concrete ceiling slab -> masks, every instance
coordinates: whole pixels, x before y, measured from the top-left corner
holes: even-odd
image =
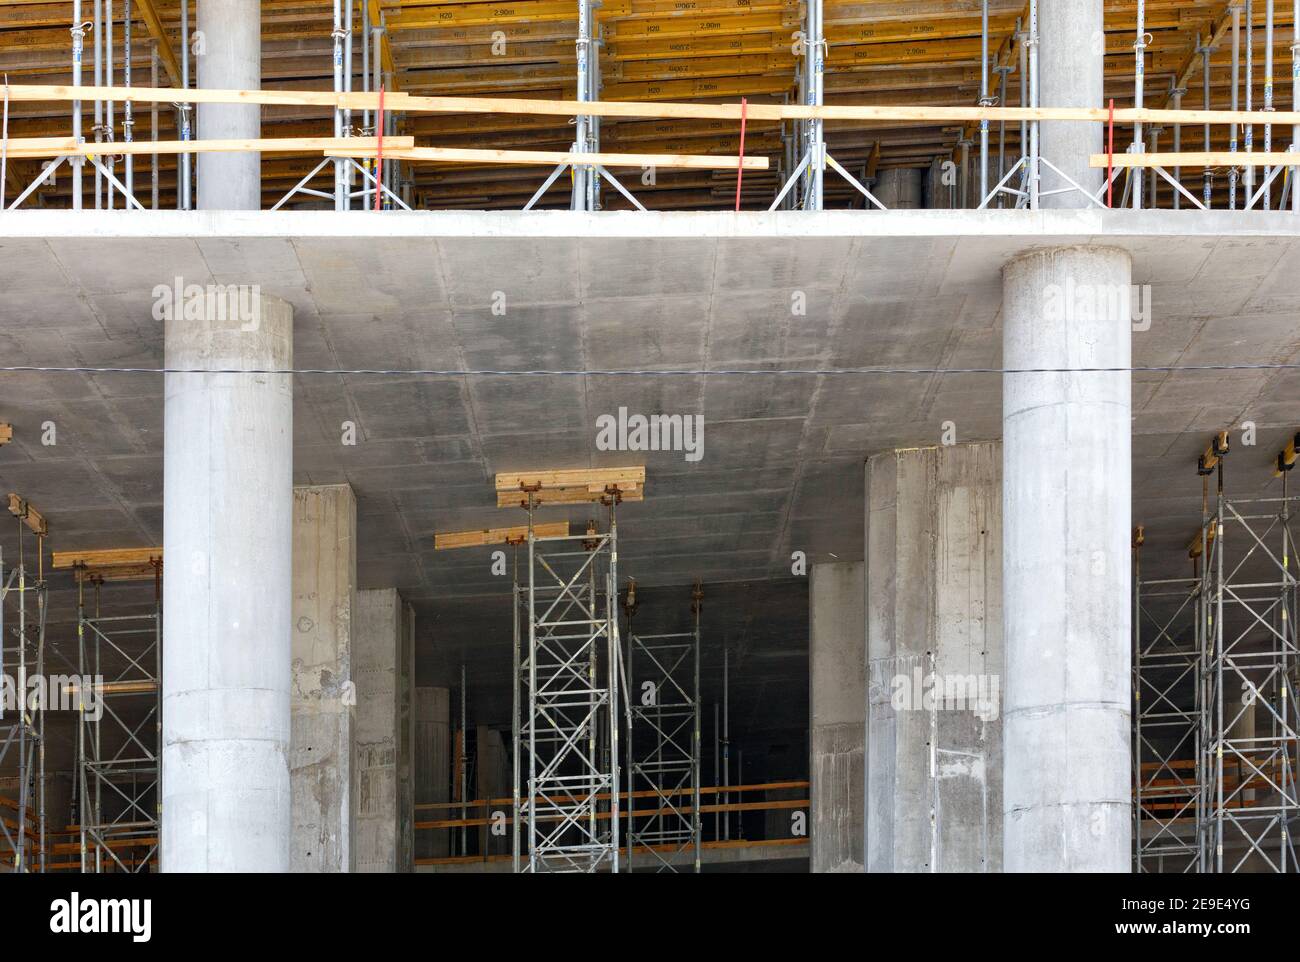
[[[155,368],[162,363],[162,326],[153,314],[155,284],[253,283],[295,305],[295,365],[326,369],[646,371],[656,374],[531,377],[304,374],[295,378],[295,481],[352,484],[358,496],[361,586],[398,586],[444,645],[485,644],[465,606],[501,604],[503,585],[476,552],[433,552],[434,532],[509,523],[523,514],[496,508],[490,478],[505,469],[645,463],[649,476],[646,501],[620,508],[621,571],[651,586],[786,579],[792,550],[806,551],[812,561],[853,560],[862,555],[862,460],[892,447],[937,443],[945,421],[954,421],[959,441],[995,438],[1001,434],[1001,378],[986,374],[841,375],[830,371],[859,366],[982,368],[1000,364],[1001,264],[1023,249],[1050,244],[1101,242],[1132,251],[1135,283],[1151,285],[1152,327],[1134,335],[1134,361],[1144,365],[1299,362],[1300,224],[1290,215],[1181,212],[848,212],[820,215],[648,214],[134,214],[30,211],[6,216],[0,226],[0,349],[7,364]],[[0,418],[16,424],[16,441],[0,450],[0,489],[21,491],[46,511],[59,548],[100,548],[161,542],[162,377],[154,373],[0,373]],[[1184,546],[1197,526],[1201,488],[1194,461],[1212,432],[1255,420],[1259,444],[1232,454],[1230,482],[1241,494],[1275,491],[1268,465],[1289,432],[1300,428],[1300,371],[1139,372],[1134,378],[1134,518],[1147,523],[1146,570],[1186,571]],[[633,413],[700,414],[705,419],[704,458],[690,463],[681,451],[600,451],[595,420],[622,407]],[[593,511],[583,506],[547,509],[546,516],[582,524]],[[39,443],[45,421],[58,424],[58,444]],[[801,374],[664,373],[784,369]],[[340,443],[347,420],[358,427],[355,447]]]

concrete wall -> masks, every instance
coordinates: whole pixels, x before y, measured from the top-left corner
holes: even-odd
[[[399,745],[397,773],[399,814],[398,833],[398,871],[408,872],[414,870],[415,841],[414,822],[415,787],[414,764],[415,722],[414,703],[415,681],[415,607],[407,603],[403,608],[403,625],[398,672],[400,698],[398,718],[399,732]]]
[[[476,799],[508,798],[512,791],[512,773],[510,767],[510,758],[502,733],[486,726],[476,726]],[[480,831],[480,853],[486,849],[490,854],[509,854],[511,850],[511,839],[509,833],[510,805],[498,805],[490,807],[489,812],[500,810],[505,812],[507,835],[493,835],[490,830],[491,826],[484,826]]]
[[[863,563],[814,564],[810,584],[810,804],[811,870],[815,872],[862,872],[864,864],[864,752],[866,701],[865,680],[865,572]]]
[[[1001,679],[1002,673],[1000,444],[990,443],[891,452],[871,458],[867,466],[867,624],[868,648],[867,871],[978,872],[1001,870]],[[966,687],[974,677],[974,698],[953,703],[926,697],[935,679],[958,680]],[[991,705],[980,699],[997,694]]]
[[[439,687],[416,687],[414,691],[413,712],[414,727],[413,758],[414,798],[416,805],[449,802],[450,754],[450,689]],[[443,857],[449,855],[449,833],[445,831],[423,831],[415,833],[415,853],[417,857]],[[432,820],[437,816],[430,812],[417,812],[416,820]]]
[[[355,865],[358,872],[408,872],[413,868],[410,844],[412,815],[409,786],[403,787],[404,751],[409,751],[410,734],[403,729],[410,724],[409,609],[394,588],[357,591],[352,669],[356,687],[355,738],[355,766],[353,776],[353,795],[355,807]]]
[[[356,575],[356,508],[354,494],[347,484],[294,488],[293,529],[293,613],[290,767],[292,817],[291,870],[297,872],[345,872],[354,870],[354,811],[351,798],[354,746],[353,627]]]

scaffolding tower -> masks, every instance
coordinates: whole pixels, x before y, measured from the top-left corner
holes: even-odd
[[[15,765],[16,798],[0,797],[0,862],[13,872],[46,871],[45,754],[45,696],[45,641],[48,592],[43,569],[43,531],[37,533],[38,563],[35,579],[28,573],[22,549],[22,530],[20,526],[19,563],[6,569],[3,551],[0,547],[0,678],[13,694],[13,699],[0,698],[0,768]],[[33,678],[43,687],[42,701],[35,703],[28,696],[28,681]],[[32,516],[19,514],[20,523]],[[43,530],[45,521],[35,514]]]
[[[520,594],[523,605],[516,620],[514,793],[517,813],[512,857],[517,872],[617,872],[619,868],[618,755],[620,647],[616,601],[617,531],[615,507],[618,491],[603,499],[608,513],[608,528],[601,533],[593,521],[585,533],[539,538],[534,529],[535,493],[528,492],[527,582]],[[525,842],[528,860],[521,862]]]
[[[111,615],[102,613],[102,588],[109,575],[83,565],[76,568],[78,584],[78,717],[76,781],[81,872],[151,872],[159,852],[161,709],[161,554],[151,565],[154,588],[153,608],[146,613]],[[93,586],[93,600],[88,611],[85,585]]]
[[[703,592],[698,581],[692,591],[692,631],[648,635],[632,629],[632,620],[637,606],[634,581],[629,581],[625,605],[628,614],[627,695],[629,710],[627,746],[628,793],[627,870],[631,872],[637,852],[649,853],[656,872],[678,872],[680,857],[689,851],[695,873],[701,872],[701,826],[700,805],[701,728],[699,686],[700,615]],[[647,798],[648,808],[637,808],[637,798]]]
[[[1202,475],[1216,474],[1216,493],[1211,514],[1208,499],[1200,537],[1206,562],[1202,571],[1204,657],[1202,666],[1201,763],[1208,776],[1203,789],[1200,859],[1205,871],[1297,871],[1294,833],[1300,805],[1297,769],[1300,738],[1295,703],[1299,657],[1296,634],[1297,580],[1291,563],[1295,550],[1294,520],[1300,499],[1288,492],[1288,472],[1294,464],[1294,443],[1279,457],[1280,497],[1231,499],[1224,492],[1226,436],[1222,435],[1200,463]]]
[[[1141,873],[1174,871],[1195,873],[1201,871],[1198,829],[1202,822],[1201,679],[1203,595],[1200,578],[1143,579],[1141,565],[1142,527],[1137,529],[1134,546],[1134,598],[1133,689],[1134,871]]]

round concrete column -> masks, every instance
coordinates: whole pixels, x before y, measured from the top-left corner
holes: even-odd
[[[1009,871],[1130,871],[1130,674],[1131,379],[1130,258],[1122,249],[1072,246],[1024,254],[1004,267],[1004,365],[1009,369],[1124,368],[1116,373],[1025,373],[1004,375],[1003,518],[1004,639],[1006,664],[1004,731],[1004,870]]]
[[[261,32],[259,0],[200,0],[197,5],[197,32],[193,49],[196,62],[198,87],[211,89],[261,89]],[[198,209],[257,210],[261,209],[260,154],[249,152],[197,153]],[[260,107],[256,105],[228,104],[198,104],[197,109],[197,137],[203,139],[239,139],[260,137]]]
[[[169,872],[289,870],[290,805],[289,769],[292,493],[292,390],[289,375],[168,373],[165,388],[163,753],[162,757],[162,869]],[[292,366],[292,307],[279,299],[254,295],[239,311],[228,297],[219,318],[166,320],[165,358],[168,369],[259,370]]]
[[[873,193],[889,210],[908,209],[917,209],[922,207],[922,170],[914,168],[892,168],[879,172]],[[869,205],[869,209],[876,209]]]
[[[1104,29],[1103,0],[1051,0],[1039,4],[1039,56],[1040,102],[1044,107],[1082,107],[1099,108],[1104,106]],[[1040,154],[1077,183],[1095,193],[1103,183],[1104,171],[1088,167],[1089,155],[1103,152],[1104,124],[1073,122],[1040,122]],[[1045,196],[1039,201],[1042,208],[1085,208],[1090,203],[1076,190]],[[1070,186],[1053,171],[1043,166],[1041,186],[1044,191]]]

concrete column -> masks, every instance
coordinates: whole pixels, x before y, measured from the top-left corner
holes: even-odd
[[[923,171],[918,168],[892,168],[880,172],[877,176],[873,193],[889,210],[912,209],[922,208]]]
[[[410,612],[395,589],[357,591],[353,667],[356,690],[355,732],[356,756],[353,785],[356,813],[356,867],[359,872],[408,872],[413,869],[410,841],[412,808],[409,796],[403,789],[404,752],[409,752],[410,738],[404,729],[411,721],[408,659],[412,656],[409,641]]]
[[[261,89],[261,13],[259,0],[200,0],[197,5],[197,41],[195,47],[198,87],[214,89]],[[198,209],[259,210],[261,206],[260,154],[248,152],[197,154]],[[256,105],[228,104],[198,104],[197,109],[197,137],[201,139],[256,138],[260,136],[260,107]]]
[[[173,373],[165,376],[164,549],[169,562],[164,585],[164,637],[168,639],[163,674],[162,819],[162,869],[169,872],[284,871],[289,868],[289,783],[288,768],[291,606],[292,384],[286,375]],[[165,362],[169,369],[262,369],[292,367],[292,307],[275,297],[257,299],[255,323],[238,315],[231,319],[166,319]]]
[[[813,565],[809,591],[810,633],[810,812],[811,872],[862,872],[864,863],[864,756],[866,704],[865,641],[865,571],[862,562]]]
[[[1082,107],[1099,108],[1104,106],[1104,29],[1103,0],[1048,0],[1039,3],[1039,102],[1044,107]],[[1080,185],[1095,193],[1104,181],[1104,170],[1088,168],[1090,155],[1103,152],[1104,125],[1099,123],[1059,122],[1041,122],[1040,127],[1040,154]],[[1041,197],[1041,208],[1084,208],[1090,204],[1077,190],[1066,193]],[[1056,173],[1043,167],[1041,186],[1044,191],[1069,186]]]
[[[292,712],[290,762],[292,805],[292,870],[296,872],[347,872],[355,870],[355,806],[351,795],[355,750],[354,714],[357,697],[353,672],[353,650],[356,571],[356,505],[351,487],[345,484],[293,488],[293,563]]]
[[[945,175],[945,162],[937,157],[925,173],[924,181],[925,185],[925,201],[924,206],[928,209],[948,209],[951,205],[950,200],[951,188],[944,183]]]
[[[449,802],[450,697],[448,688],[432,687],[415,687],[413,704],[414,730],[413,768],[415,805]],[[445,831],[424,831],[416,834],[416,857],[444,857],[449,855],[449,833]],[[428,813],[418,813],[417,820],[431,820],[435,817]]]
[[[997,872],[1002,866],[1002,727],[1001,497],[999,445],[995,442],[889,452],[870,458],[866,470],[868,687],[867,758],[867,867],[870,872]]]
[[[1004,364],[1007,369],[1120,368],[1119,372],[1004,374],[1004,596],[1006,657],[1004,865],[1008,871],[1128,871],[1130,866],[1131,389],[1130,258],[1125,251],[1096,246],[1034,250],[1004,266]]]

